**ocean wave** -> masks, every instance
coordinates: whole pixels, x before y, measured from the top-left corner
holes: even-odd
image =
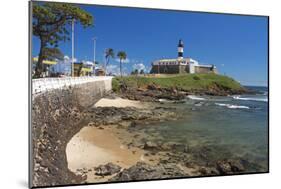
[[[246,106],[239,105],[227,104],[219,103],[215,103],[216,105],[226,107],[230,109],[250,109],[250,107]]]
[[[192,100],[201,100],[202,101],[207,99],[197,96],[193,95],[192,95],[188,95],[187,97]]]
[[[176,101],[164,99],[159,99],[157,100],[161,103],[174,103]]]
[[[251,97],[247,97],[233,96],[233,99],[238,100],[254,101],[268,102],[268,99],[266,98],[259,98]]]
[[[159,102],[168,102],[168,100],[164,99],[158,99]]]

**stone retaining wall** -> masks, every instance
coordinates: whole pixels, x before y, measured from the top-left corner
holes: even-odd
[[[87,109],[90,107],[107,93],[111,88],[111,79],[107,79],[103,80],[98,80],[91,82],[84,82],[79,84],[49,88],[33,95],[31,121],[32,119],[31,132],[32,147],[31,152],[31,169],[32,187],[48,186],[72,184],[76,184],[83,183],[85,179],[82,176],[76,175],[68,169],[65,149],[68,142],[78,131],[88,123],[87,118]]]

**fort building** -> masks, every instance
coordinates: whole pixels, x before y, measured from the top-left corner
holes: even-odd
[[[199,64],[199,62],[191,58],[184,58],[183,55],[184,49],[184,45],[182,40],[179,40],[178,47],[178,57],[174,59],[164,59],[156,60],[152,62],[152,68],[150,72],[152,74],[174,74],[195,73],[217,73],[217,69],[216,69],[215,65],[207,65]]]

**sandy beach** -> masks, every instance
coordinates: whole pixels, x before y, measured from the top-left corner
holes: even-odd
[[[114,99],[103,98],[97,102],[94,106],[95,107],[115,107],[120,108],[129,107],[141,108],[145,108],[149,107],[145,104],[139,101],[130,100],[126,99],[123,99],[119,97],[118,97]]]
[[[68,168],[73,172],[78,173],[83,169],[87,171],[86,175],[88,176],[87,181],[90,182],[99,182],[106,181],[109,177],[101,177],[95,175],[94,167],[95,167],[109,163],[112,163],[120,166],[123,168],[127,168],[133,165],[139,161],[146,161],[143,157],[144,152],[140,149],[136,148],[129,148],[121,143],[117,136],[116,129],[109,127],[102,129],[87,126],[87,127],[82,128],[80,132],[75,135],[70,141],[67,146],[66,151],[68,164]]]

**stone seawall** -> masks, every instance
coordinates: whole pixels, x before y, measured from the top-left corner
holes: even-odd
[[[82,183],[86,180],[82,176],[76,175],[68,169],[65,149],[68,142],[80,129],[88,123],[87,110],[90,107],[107,93],[112,88],[109,85],[108,80],[104,81],[100,80],[101,81],[90,82],[72,86],[65,87],[61,89],[53,89],[33,97],[32,106],[32,123],[31,127],[32,152],[31,167],[32,187],[48,186],[72,184],[77,184]]]

